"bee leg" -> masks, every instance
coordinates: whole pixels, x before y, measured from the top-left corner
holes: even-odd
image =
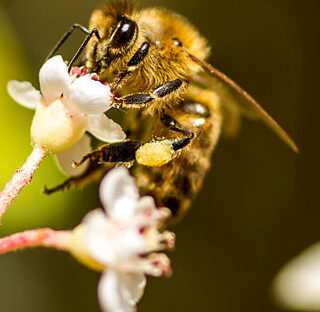
[[[95,28],[93,28],[89,34],[88,32],[88,34],[78,50],[70,62],[68,66],[68,71],[69,73],[71,69],[76,60],[77,60],[85,48],[92,37],[94,34],[99,41],[101,39],[98,30]]]
[[[95,163],[98,165],[105,163],[120,163],[129,164],[136,161],[139,164],[147,166],[160,166],[169,162],[175,157],[175,152],[188,145],[194,136],[193,132],[188,129],[173,119],[168,116],[164,120],[165,124],[170,122],[170,129],[187,135],[187,137],[168,140],[159,140],[141,143],[129,140],[121,142],[106,144],[82,157],[80,161],[74,163],[75,168],[81,165],[89,159],[91,163]]]
[[[145,143],[140,146],[136,153],[136,159],[137,163],[145,166],[154,167],[159,167],[168,163],[178,155],[176,151],[180,150],[189,144],[194,137],[194,133],[190,130],[168,115],[164,115],[161,119],[162,123],[170,130],[183,134],[184,137],[180,138],[159,140]]]
[[[53,194],[54,193],[58,191],[62,191],[73,187],[77,188],[81,188],[94,181],[98,180],[102,177],[106,170],[106,168],[93,162],[90,162],[90,164],[88,168],[84,173],[79,176],[75,177],[71,177],[66,180],[62,183],[53,187],[48,188],[46,185],[43,192],[47,195]]]
[[[64,43],[71,35],[75,29],[79,29],[80,30],[84,33],[88,35],[89,34],[89,30],[81,25],[79,24],[73,24],[75,25],[71,26],[69,30],[63,35],[50,52],[46,59],[47,60],[53,56]]]
[[[171,130],[174,131],[182,133],[186,135],[192,139],[194,137],[194,133],[189,129],[181,124],[169,115],[165,115],[161,117],[161,119],[162,123]]]
[[[175,152],[176,151],[177,151],[188,145],[191,141],[192,138],[188,137],[189,138],[185,138],[172,140],[172,146]]]
[[[174,119],[166,115],[162,118],[162,122],[171,130],[182,134],[186,137],[180,138],[170,139],[166,139],[148,142],[141,145],[138,149],[136,153],[136,159],[137,163],[145,166],[154,167],[159,167],[168,163],[178,155],[176,151],[180,150],[186,146],[190,143],[194,136],[193,132],[187,128],[182,125]]]
[[[111,88],[115,93],[119,87],[120,83],[123,82],[124,78],[126,78],[134,71],[138,68],[141,63],[148,53],[150,45],[148,42],[144,42],[137,51],[132,57],[129,61],[126,66],[127,68],[119,73],[118,75],[111,84]]]
[[[136,161],[140,164],[150,166],[159,166],[168,162],[175,157],[175,152],[181,149],[190,143],[194,136],[193,132],[168,115],[164,115],[161,120],[166,127],[175,132],[181,133],[186,137],[168,140],[159,140],[141,143],[136,141],[130,140],[119,142],[106,144],[82,157],[81,161],[74,162],[73,166],[77,167],[83,164],[87,160],[98,165],[105,163],[128,163]]]
[[[187,82],[180,79],[175,79],[177,80],[172,80],[164,83],[156,88],[152,91],[148,93],[140,93],[132,94],[122,97],[113,97],[113,103],[117,106],[128,108],[141,108],[153,100],[162,98],[168,95],[183,86],[183,84]]]
[[[164,115],[161,119],[162,123],[171,130],[177,132],[184,134],[187,137],[173,140],[172,142],[172,146],[175,151],[182,149],[184,147],[189,144],[194,137],[194,133],[189,129],[181,124],[173,118],[168,115]]]
[[[128,140],[126,141],[106,144],[102,146],[98,149],[89,153],[82,158],[79,162],[74,162],[74,166],[78,167],[82,164],[87,160],[95,163],[100,164],[108,162],[113,163],[128,163],[135,160],[135,154],[138,148],[140,147],[141,143],[134,141]]]
[[[129,163],[135,160],[135,155],[136,151],[141,144],[137,142],[128,140],[128,141],[107,144],[102,146],[98,149],[89,153],[82,158],[79,162],[75,162],[73,166],[77,167],[84,163],[84,162],[88,160],[90,161],[89,168],[81,175],[77,177],[72,177],[68,179],[64,182],[54,187],[50,188],[45,187],[44,192],[46,194],[51,194],[55,192],[71,188],[72,187],[80,187],[84,186],[92,181],[97,180],[101,177],[106,170],[105,166],[101,166],[101,164],[106,163]]]

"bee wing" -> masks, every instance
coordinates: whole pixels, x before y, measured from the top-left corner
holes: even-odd
[[[221,98],[224,105],[226,105],[228,110],[236,112],[237,111],[248,117],[261,120],[273,130],[293,151],[298,152],[298,148],[293,140],[277,122],[258,104],[254,98],[253,98],[236,83],[224,74],[209,64],[196,58],[187,52],[193,61],[197,63],[210,74],[211,81],[210,82],[210,86]]]

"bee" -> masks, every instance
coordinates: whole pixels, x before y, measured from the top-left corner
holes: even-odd
[[[132,3],[118,0],[93,11],[88,30],[77,24],[72,27],[59,42],[50,55],[54,54],[74,29],[79,28],[86,33],[87,37],[69,66],[70,68],[85,48],[85,59],[83,63],[90,72],[97,73],[100,81],[109,83],[115,95],[113,99],[114,106],[126,110],[123,122],[129,133],[128,139],[122,142],[105,144],[82,158],[76,165],[80,165],[85,161],[89,161],[90,165],[87,171],[79,177],[71,178],[55,188],[45,190],[49,193],[74,186],[80,186],[97,177],[116,165],[128,166],[135,177],[141,194],[154,196],[157,206],[164,206],[170,209],[174,217],[182,215],[188,208],[200,189],[211,162],[211,155],[217,143],[222,130],[231,133],[236,131],[237,118],[241,115],[261,120],[266,124],[286,143],[295,151],[299,150],[287,134],[257,102],[238,85],[225,75],[205,61],[210,50],[207,41],[186,18],[165,8],[150,8],[139,10]]]

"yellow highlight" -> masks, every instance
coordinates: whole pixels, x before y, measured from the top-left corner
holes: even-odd
[[[83,229],[82,225],[77,226],[72,232],[72,236],[71,240],[70,249],[71,254],[81,263],[91,269],[100,272],[104,271],[105,267],[97,262],[89,255],[87,250],[83,243],[84,241]]]
[[[166,164],[172,159],[174,155],[174,151],[170,140],[162,140],[164,141],[151,142],[143,145],[137,150],[136,155],[136,159],[139,164],[147,166],[154,167],[161,166]]]

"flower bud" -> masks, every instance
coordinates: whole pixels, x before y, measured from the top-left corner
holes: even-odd
[[[60,99],[47,106],[40,104],[37,106],[36,111],[31,128],[31,139],[33,144],[40,146],[49,153],[56,154],[64,151],[79,141],[85,132],[87,123],[87,116],[83,114],[75,115],[70,115],[63,104]]]

